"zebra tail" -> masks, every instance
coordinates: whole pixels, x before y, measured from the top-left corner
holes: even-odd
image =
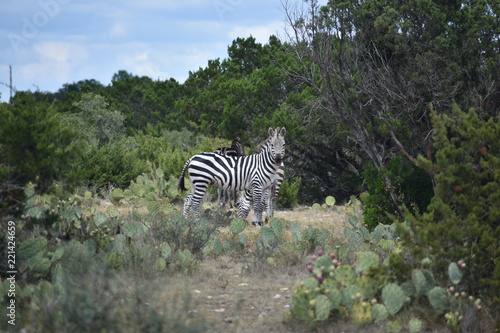
[[[191,159],[189,159],[186,163],[184,167],[183,168],[181,175],[179,178],[178,187],[178,189],[182,191],[186,191],[187,190],[185,186],[184,175],[185,177],[185,172],[191,161]]]

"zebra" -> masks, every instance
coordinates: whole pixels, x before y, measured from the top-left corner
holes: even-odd
[[[186,190],[184,183],[184,176],[187,170],[192,185],[191,191],[185,199],[183,213],[185,217],[189,217],[191,208],[193,209],[195,219],[200,219],[200,207],[201,201],[209,185],[215,183],[220,189],[236,191],[251,190],[254,201],[254,216],[253,225],[262,226],[262,191],[271,186],[285,154],[284,150],[286,129],[284,127],[275,129],[269,128],[269,138],[263,143],[259,153],[247,156],[236,157],[207,152],[195,155],[186,162],[180,177],[178,186],[180,190]]]
[[[231,147],[223,147],[215,149],[214,152],[222,155],[239,157],[245,155],[244,146],[241,141],[240,137],[236,137],[232,142]],[[228,199],[231,207],[231,197],[234,197],[234,201],[236,204],[236,197],[235,192],[222,190],[221,188],[217,188],[218,196],[218,204],[224,208],[225,205]]]
[[[274,177],[274,181],[270,187],[263,190],[262,199],[262,203],[266,209],[266,215],[265,222],[267,223],[274,215],[274,209],[276,205],[276,200],[279,193],[280,187],[284,179],[284,172],[285,168],[283,162],[282,162],[277,171]],[[248,214],[252,199],[252,193],[249,189],[241,192],[238,202],[238,217],[242,218],[246,218]]]

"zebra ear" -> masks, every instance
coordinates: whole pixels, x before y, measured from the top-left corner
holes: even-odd
[[[284,137],[286,133],[286,130],[284,126],[282,129],[281,127],[281,130],[279,134],[280,134],[280,136]]]
[[[273,128],[271,126],[268,131],[270,136],[274,136],[275,134],[275,132]]]

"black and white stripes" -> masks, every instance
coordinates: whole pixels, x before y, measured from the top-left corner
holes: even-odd
[[[218,148],[213,151],[222,155],[239,157],[245,155],[244,146],[239,137],[236,137],[232,142],[231,147],[224,147]],[[233,201],[236,207],[236,192],[234,191],[224,190],[218,187],[217,191],[218,195],[218,206],[224,207],[227,201],[231,207]]]
[[[184,176],[187,171],[192,186],[191,191],[184,202],[184,216],[189,217],[191,207],[197,220],[200,216],[200,205],[203,197],[208,187],[212,183],[224,190],[239,191],[250,190],[254,201],[254,225],[262,225],[262,213],[263,209],[262,196],[264,190],[272,186],[285,154],[284,146],[285,142],[284,137],[286,133],[285,127],[275,129],[269,128],[269,137],[263,144],[259,153],[247,156],[236,157],[223,155],[216,153],[202,153],[195,155],[188,160],[183,169],[179,181],[179,188],[185,191]]]

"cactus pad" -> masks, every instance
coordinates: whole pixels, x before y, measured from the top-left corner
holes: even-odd
[[[351,316],[354,322],[363,325],[371,323],[373,319],[372,311],[372,307],[370,303],[364,302],[357,302],[352,306],[351,311]]]
[[[335,205],[336,201],[334,197],[332,196],[327,196],[325,200],[326,205],[330,207],[333,207]]]
[[[231,220],[230,228],[231,232],[235,235],[236,235],[242,232],[245,228],[245,224],[246,224],[244,220],[239,218],[238,218]]]
[[[324,292],[330,301],[332,308],[337,309],[338,309],[341,303],[342,296],[341,295],[340,291],[337,289],[325,289]]]
[[[375,322],[376,323],[383,321],[388,318],[389,314],[389,313],[386,306],[382,304],[377,304],[379,303],[372,305],[372,315]]]
[[[434,288],[428,292],[428,297],[429,301],[435,310],[442,312],[446,311],[450,309],[450,302],[447,291],[444,288],[440,287],[436,287]]]
[[[391,315],[394,315],[399,312],[403,305],[405,300],[405,295],[401,287],[394,283],[390,283],[383,288],[382,293],[382,299],[388,310]]]
[[[334,278],[343,285],[346,286],[352,285],[354,283],[356,276],[354,269],[350,266],[345,264],[337,267],[334,272]]]
[[[408,324],[409,332],[412,333],[418,333],[422,331],[423,329],[423,324],[422,320],[416,318],[412,318],[409,322]]]
[[[314,307],[315,314],[316,318],[318,321],[322,321],[327,320],[330,314],[330,312],[332,308],[330,301],[326,295],[319,295],[319,296],[315,298]]]
[[[448,274],[450,279],[452,283],[456,285],[457,284],[461,281],[462,277],[462,273],[460,269],[457,264],[458,263],[453,262],[449,264],[448,270]]]
[[[415,293],[415,289],[411,283],[407,282],[406,282],[401,285],[401,287],[406,297],[410,297],[414,295]]]
[[[34,239],[28,239],[20,243],[17,253],[18,258],[23,259],[28,259],[32,257],[41,252],[45,252],[47,248],[47,242],[46,238],[42,237],[38,237]]]
[[[303,286],[311,290],[314,290],[319,287],[319,283],[317,279],[313,277],[310,277],[302,282],[302,286]]]
[[[276,218],[272,218],[269,223],[270,227],[273,231],[276,237],[278,237],[281,235],[283,227],[282,221],[280,219]]]
[[[434,280],[431,273],[428,271],[424,269],[425,270],[414,270],[412,273],[412,281],[416,291],[417,296],[421,296],[427,294],[434,286]]]
[[[372,252],[362,252],[360,255],[355,267],[356,273],[361,274],[365,274],[369,272],[371,268],[378,267],[379,263],[379,257],[376,253]]]
[[[292,297],[291,308],[291,312],[294,317],[299,320],[306,321],[311,321],[314,317],[313,311],[311,309],[310,302],[314,294],[305,286],[301,286],[295,291]]]
[[[342,293],[342,304],[346,306],[349,309],[356,303],[364,299],[363,292],[361,289],[356,286],[348,286]]]
[[[110,199],[114,205],[118,205],[120,200],[124,198],[124,194],[122,189],[116,188],[110,194]]]
[[[365,275],[360,277],[356,279],[354,285],[360,288],[363,292],[365,298],[369,299],[375,297],[379,289],[378,284],[374,278]]]

